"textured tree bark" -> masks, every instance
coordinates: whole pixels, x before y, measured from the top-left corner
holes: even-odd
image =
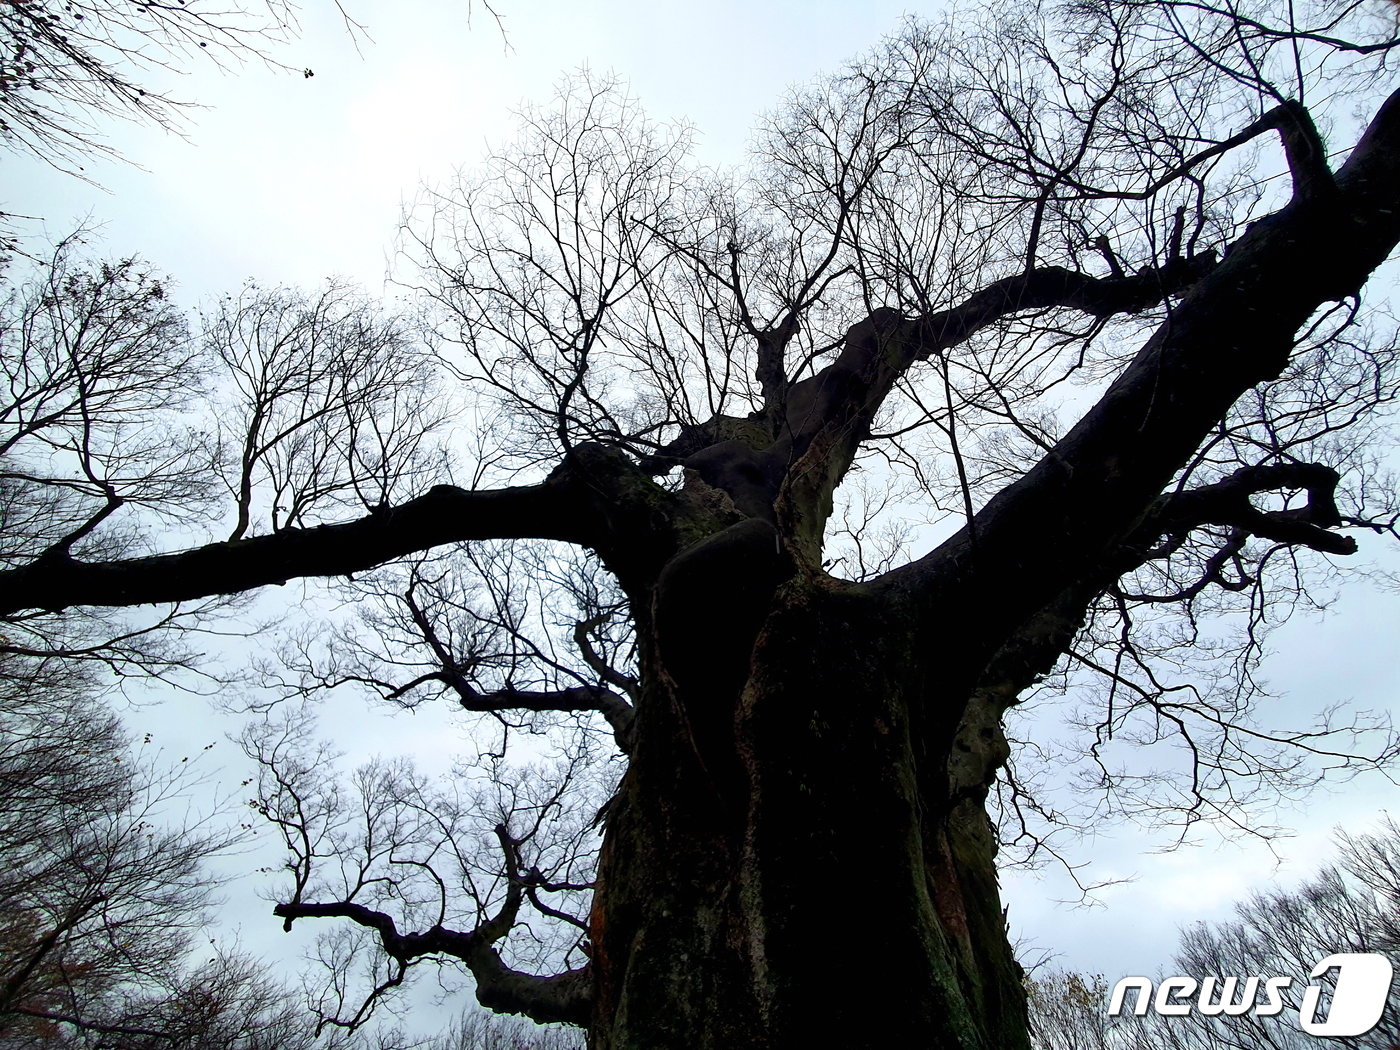
[[[762,614],[740,624],[711,622],[693,590],[670,592],[688,603],[681,613],[658,604],[659,631],[648,646],[653,686],[638,727],[636,751],[608,827],[593,916],[594,1050],[910,1046],[972,1050],[1027,1046],[1020,972],[1007,943],[994,866],[994,842],[984,808],[987,783],[1006,750],[994,720],[974,729],[965,718],[977,672],[915,634],[915,621],[890,600],[849,585],[793,577],[774,587]],[[666,643],[679,618],[694,630],[689,651],[708,650],[709,660],[685,662]],[[711,572],[716,598],[732,593],[733,582]],[[762,579],[761,562],[748,571]]]

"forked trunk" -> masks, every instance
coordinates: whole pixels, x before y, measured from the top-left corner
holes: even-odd
[[[733,1050],[813,1047],[1014,1050],[1027,1046],[1021,973],[1008,946],[993,860],[994,842],[984,808],[986,777],[1006,752],[998,728],[967,732],[965,676],[913,638],[912,624],[856,588],[795,579],[772,588],[759,565],[750,577],[755,592],[721,616],[698,596],[720,581],[658,590],[685,607],[668,609],[662,601],[644,638],[649,685],[639,716],[633,761],[610,816],[592,922],[595,1011],[589,1042],[593,1050]]]

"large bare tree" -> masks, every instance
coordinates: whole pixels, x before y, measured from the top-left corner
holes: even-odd
[[[609,732],[627,767],[600,820],[596,876],[579,880],[580,821],[554,829],[582,744],[554,782],[521,780],[483,827],[405,770],[364,779],[363,802],[347,802],[272,736],[260,744],[271,780],[260,803],[288,836],[293,887],[276,909],[285,922],[328,918],[365,932],[385,954],[371,997],[390,989],[417,960],[460,959],[489,1007],[586,1026],[594,1050],[819,1046],[1025,1047],[1025,999],[998,892],[993,809],[1034,840],[1040,803],[1024,745],[1008,768],[1007,711],[1044,684],[1075,679],[1088,785],[1107,810],[1142,809],[1167,822],[1244,821],[1245,806],[1392,753],[1389,737],[1336,712],[1303,726],[1271,725],[1252,705],[1261,632],[1317,578],[1395,520],[1372,439],[1395,392],[1396,334],[1373,277],[1400,240],[1400,95],[1390,94],[1397,27],[1389,4],[1090,0],[963,12],[947,24],[914,23],[836,76],[790,95],[758,132],[750,171],[722,176],[688,167],[685,129],[652,126],[612,85],[583,78],[472,179],[435,193],[405,231],[442,369],[477,400],[460,411],[477,451],[441,461],[440,482],[409,498],[375,478],[352,516],[347,452],[315,414],[316,455],[293,461],[295,442],[211,472],[236,495],[219,543],[162,542],[98,477],[64,492],[65,524],[41,524],[0,574],[0,612],[40,625],[80,608],[178,603],[324,576],[379,596],[359,623],[292,644],[293,689],[356,684],[405,703],[440,693],[507,732],[551,711]],[[580,932],[557,973],[534,971],[511,946],[548,918]],[[234,377],[278,377],[281,358],[218,352]],[[294,515],[277,502],[269,477],[300,495]],[[1135,769],[1127,743],[1171,758]],[[500,588],[517,578],[536,611]],[[245,417],[225,430],[262,442]],[[554,579],[571,598],[540,595]]]

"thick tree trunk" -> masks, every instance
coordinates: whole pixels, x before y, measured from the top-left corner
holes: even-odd
[[[649,686],[639,713],[633,761],[609,821],[592,924],[595,1010],[589,1045],[596,1050],[729,1050],[837,1046],[850,1050],[897,1047],[1016,1050],[1027,1045],[1021,974],[1008,946],[994,868],[994,840],[983,808],[987,778],[1006,752],[995,721],[968,732],[969,681],[954,659],[915,637],[914,619],[856,587],[795,577],[776,585],[755,541],[743,603],[712,564],[667,571],[645,640]],[[751,521],[744,525],[757,541],[765,527]]]

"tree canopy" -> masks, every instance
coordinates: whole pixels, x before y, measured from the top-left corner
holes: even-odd
[[[371,767],[343,789],[292,718],[249,738],[266,773],[258,805],[285,837],[291,883],[276,912],[286,922],[334,919],[323,1021],[354,1028],[421,963],[456,959],[490,1008],[586,1026],[592,1047],[781,1047],[819,1038],[846,1046],[1024,1047],[1025,999],[996,888],[997,836],[1034,854],[1055,822],[1012,709],[1034,696],[1070,695],[1078,758],[1050,757],[1086,790],[1082,821],[1127,812],[1186,830],[1202,819],[1248,828],[1250,807],[1396,755],[1387,721],[1329,709],[1305,726],[1270,723],[1254,679],[1264,632],[1363,541],[1395,532],[1381,445],[1399,348],[1381,269],[1400,239],[1400,95],[1392,93],[1396,24],[1386,5],[1082,0],[1064,5],[977,8],[907,25],[836,75],[791,93],[761,124],[748,171],[714,174],[691,163],[686,129],[652,123],[613,81],[581,75],[474,174],[427,194],[402,235],[421,318],[394,316],[334,285],[320,294],[251,288],[211,311],[193,337],[137,262],[85,269],[64,259],[6,305],[1,494],[6,504],[0,595],[9,643],[160,670],[167,631],[258,587],[319,576],[357,612],[287,637],[276,681],[287,695],[356,687],[409,706],[442,697],[481,718],[482,736],[456,791],[434,791],[406,764]],[[507,763],[507,742],[555,726],[553,763]],[[839,898],[869,893],[877,899],[833,920]]]

